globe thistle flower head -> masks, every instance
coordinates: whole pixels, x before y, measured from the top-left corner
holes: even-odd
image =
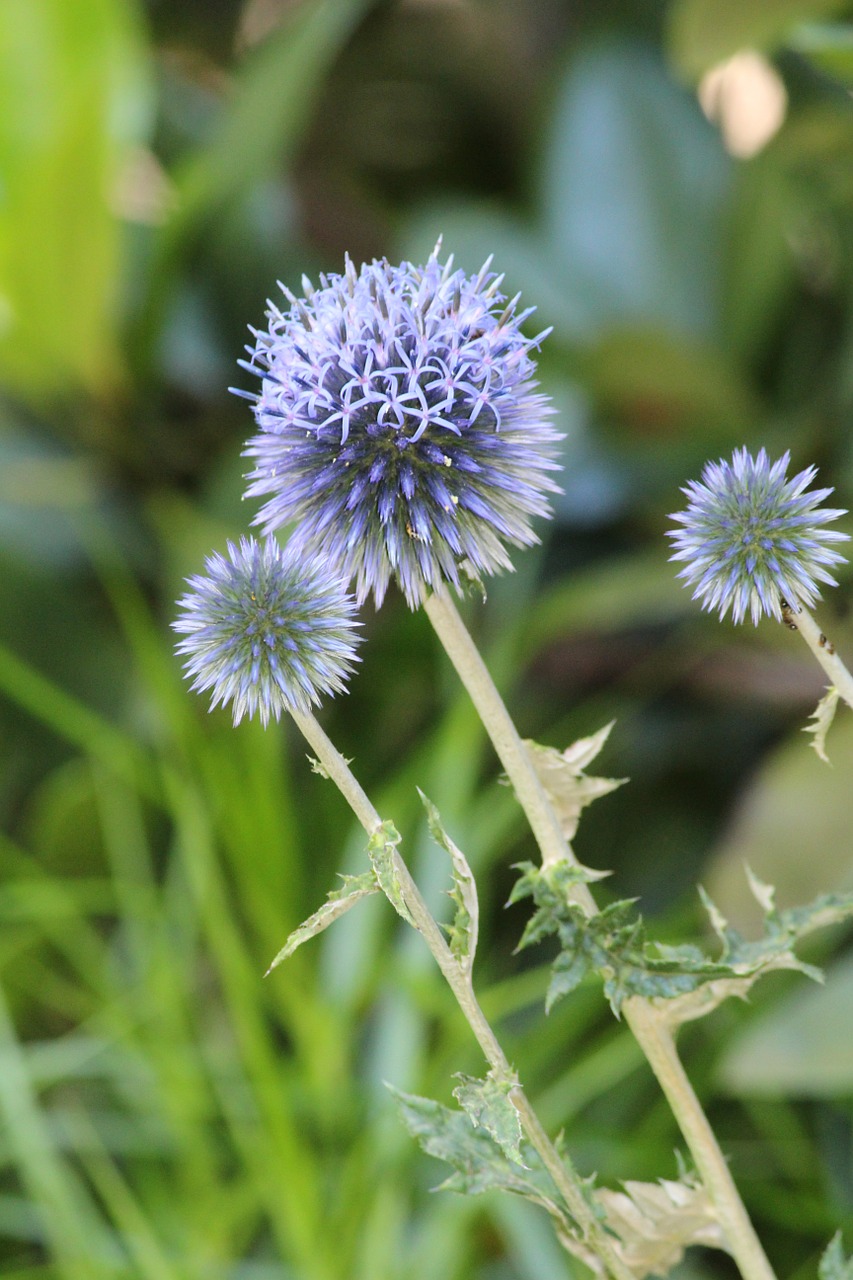
[[[796,609],[800,603],[811,606],[819,595],[818,582],[837,584],[828,569],[846,559],[830,545],[848,539],[848,535],[823,527],[847,512],[819,506],[834,491],[830,488],[807,491],[816,474],[816,467],[809,467],[788,481],[789,452],[771,464],[763,447],[754,459],[745,448],[735,451],[732,460],[706,464],[700,482],[691,482],[682,490],[689,499],[687,509],[671,516],[681,527],[668,533],[676,548],[670,559],[687,562],[677,576],[695,587],[693,598],[700,599],[705,610],[717,610],[722,620],[731,609],[732,621],[740,624],[748,613],[756,626],[763,613],[782,621],[783,601]]]
[[[175,647],[186,659],[185,672],[197,692],[212,690],[211,709],[232,702],[234,724],[258,714],[264,726],[283,711],[307,713],[323,694],[341,691],[356,659],[355,604],[338,580],[320,562],[295,557],[270,537],[261,542],[244,536],[238,546],[229,541],[226,556],[216,553],[206,559],[205,574],[188,578],[189,592],[178,601],[182,613],[172,627],[186,636]]]
[[[517,298],[507,303],[488,262],[475,277],[438,262],[438,247],[424,267],[376,260],[357,271],[349,259],[342,275],[321,276],[317,290],[303,279],[304,299],[282,288],[290,305],[283,311],[269,302],[267,331],[257,332],[244,367],[261,378],[261,392],[251,397],[258,430],[245,451],[255,461],[246,495],[266,498],[256,521],[269,532],[293,522],[292,540],[306,552],[321,552],[349,580],[354,579],[359,603],[372,594],[379,605],[393,576],[412,608],[447,581],[457,587],[465,570],[484,576],[511,567],[506,547],[536,543],[530,519],[551,514],[546,495],[556,491],[553,452],[560,435],[551,426],[549,398],[538,392],[532,351],[545,335],[525,339],[520,328],[533,309],[517,312]]]

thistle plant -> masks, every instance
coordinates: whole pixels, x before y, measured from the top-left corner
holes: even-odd
[[[820,506],[834,491],[830,488],[808,490],[818,471],[812,465],[788,480],[789,452],[771,464],[763,447],[754,458],[743,448],[734,452],[731,462],[707,463],[700,482],[691,481],[682,491],[689,499],[687,508],[671,517],[680,527],[667,533],[676,547],[670,559],[686,562],[678,577],[695,586],[694,595],[706,610],[717,610],[722,621],[730,610],[733,623],[742,623],[748,611],[755,626],[765,614],[799,631],[830,678],[830,705],[840,696],[853,707],[853,680],[824,633],[819,630],[809,611],[819,596],[818,583],[838,585],[830,570],[846,560],[832,545],[849,540],[849,534],[824,527],[847,512]]]
[[[474,277],[439,263],[436,252],[423,268],[376,261],[357,270],[348,259],[344,274],[322,277],[318,290],[303,280],[304,299],[283,288],[289,309],[269,303],[267,331],[257,331],[246,368],[261,377],[261,390],[253,399],[258,432],[245,452],[256,461],[246,495],[267,497],[255,521],[269,532],[292,524],[295,543],[306,553],[317,551],[347,579],[355,579],[358,602],[372,594],[379,605],[393,576],[412,608],[447,581],[457,587],[466,570],[486,576],[511,567],[504,543],[525,547],[537,541],[530,517],[548,515],[547,493],[555,490],[553,449],[560,436],[549,423],[553,409],[537,388],[532,352],[545,335],[526,339],[520,327],[532,312],[516,312],[517,299],[507,302],[498,291],[502,279],[489,271],[489,263]]]
[[[264,725],[284,711],[306,713],[327,693],[341,691],[356,659],[357,638],[354,603],[335,576],[318,560],[296,559],[270,537],[262,543],[244,536],[238,545],[229,542],[227,558],[215,552],[206,560],[206,574],[189,579],[190,591],[178,601],[182,612],[172,627],[187,637],[177,645],[177,652],[186,656],[185,670],[197,692],[212,690],[211,708],[231,702],[234,724],[257,713]]]
[[[706,464],[701,482],[691,482],[682,490],[689,499],[688,509],[671,517],[682,527],[668,533],[677,548],[670,559],[686,562],[678,577],[695,586],[694,599],[699,598],[705,610],[718,610],[722,620],[731,609],[732,621],[742,623],[748,610],[755,626],[764,614],[781,621],[783,607],[813,606],[820,582],[837,585],[828,568],[845,560],[830,544],[846,540],[848,535],[823,527],[847,512],[819,506],[833,489],[807,490],[817,472],[811,466],[788,481],[789,451],[771,465],[763,447],[754,459],[745,448],[735,451],[732,460]]]
[[[853,896],[823,897],[809,908],[779,912],[770,887],[750,878],[765,918],[764,937],[746,943],[705,900],[720,946],[713,957],[697,946],[665,947],[649,940],[631,902],[614,902],[599,910],[591,886],[602,874],[578,864],[570,844],[584,807],[620,783],[586,773],[607,738],[608,728],[561,751],[522,741],[451,598],[467,581],[510,568],[509,548],[535,543],[532,517],[548,515],[558,438],[547,399],[537,390],[533,353],[545,334],[528,340],[520,328],[531,312],[504,298],[488,263],[471,278],[439,261],[437,248],[424,267],[376,262],[303,285],[304,298],[285,291],[287,310],[269,304],[267,331],[257,332],[245,367],[261,377],[261,391],[250,394],[257,428],[246,449],[254,464],[246,494],[266,499],[256,520],[268,531],[263,545],[247,538],[212,558],[181,601],[179,649],[195,689],[212,692],[212,704],[231,703],[234,718],[290,714],[367,833],[366,870],[344,882],[285,942],[270,970],[368,894],[383,892],[399,915],[422,935],[472,1029],[488,1066],[484,1079],[464,1078],[454,1092],[458,1110],[415,1096],[397,1095],[403,1119],[425,1150],[452,1165],[451,1187],[470,1194],[494,1186],[531,1200],[549,1212],[562,1245],[596,1275],[628,1280],[667,1273],[692,1243],[730,1252],[745,1280],[773,1280],[771,1269],[713,1132],[679,1060],[674,1037],[681,1023],[704,1016],[731,995],[745,995],[762,974],[781,967],[816,972],[797,958],[794,945],[809,931],[853,913]],[[511,901],[530,900],[534,911],[520,945],[558,939],[546,1005],[569,996],[586,975],[597,974],[614,1013],[631,1027],[674,1113],[696,1168],[678,1179],[608,1191],[575,1169],[566,1143],[548,1137],[477,1001],[472,976],[478,936],[478,895],[470,866],[424,795],[429,831],[449,858],[454,910],[446,938],[407,870],[395,824],[381,817],[310,710],[323,693],[340,692],[356,661],[354,606],[347,589],[380,605],[393,579],[412,609],[423,608],[467,689],[531,826],[542,860],[523,864]],[[842,512],[820,507],[830,490],[809,491],[812,467],[787,481],[788,455],[771,465],[763,449],[755,460],[743,449],[684,489],[691,503],[676,519],[674,556],[702,604],[737,622],[767,614],[810,635],[848,702],[850,677],[805,610],[842,556],[831,547],[844,536],[824,527]],[[821,1280],[843,1280],[848,1266],[838,1241],[825,1254]],[[289,539],[283,552],[272,534],[287,526]]]

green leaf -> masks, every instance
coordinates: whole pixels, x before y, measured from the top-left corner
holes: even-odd
[[[398,1104],[404,1124],[426,1153],[449,1164],[454,1171],[438,1188],[471,1195],[493,1190],[505,1191],[545,1208],[555,1223],[558,1237],[565,1248],[597,1272],[601,1267],[580,1238],[571,1218],[555,1199],[553,1185],[535,1150],[521,1138],[518,1144],[522,1167],[481,1127],[473,1128],[467,1115],[426,1098],[404,1093],[389,1087]],[[623,1191],[593,1190],[591,1182],[585,1188],[591,1207],[611,1230],[613,1249],[639,1280],[649,1275],[662,1275],[682,1257],[685,1248],[695,1244],[725,1249],[725,1241],[709,1199],[702,1186],[687,1176],[679,1180],[651,1184],[635,1182],[625,1183]],[[476,1100],[485,1082],[470,1082]]]
[[[524,1165],[521,1153],[522,1130],[519,1114],[509,1095],[517,1085],[517,1078],[500,1075],[491,1069],[486,1078],[481,1079],[460,1074],[456,1076],[462,1083],[453,1090],[453,1095],[475,1126],[485,1130],[508,1158],[518,1164]]]
[[[476,886],[470,867],[464,855],[448,835],[443,827],[437,808],[418,787],[418,792],[427,814],[428,826],[433,839],[450,855],[454,887],[450,895],[456,907],[453,922],[447,929],[450,948],[465,973],[470,973],[475,955],[478,937],[479,907]]]
[[[744,998],[757,979],[775,970],[796,970],[818,982],[822,981],[821,971],[797,958],[794,948],[804,938],[814,931],[848,919],[853,913],[853,895],[821,895],[810,904],[780,912],[775,907],[774,890],[747,869],[750,890],[764,912],[764,933],[756,940],[748,940],[730,926],[716,906],[700,888],[700,893],[713,927],[721,942],[721,953],[716,965],[726,971],[719,976],[712,977],[700,987],[668,1002],[665,1010],[672,1026],[704,1016],[730,996]],[[659,945],[657,949],[662,955],[672,954],[670,949]]]
[[[647,940],[644,924],[631,901],[616,901],[591,918],[570,899],[571,888],[578,882],[578,869],[563,863],[541,869],[525,863],[510,902],[531,896],[537,909],[522,935],[518,950],[553,935],[559,939],[561,949],[551,968],[551,979],[546,998],[546,1012],[592,972],[602,976],[606,995],[617,1018],[626,998],[637,995],[662,1002],[672,1026],[703,1016],[731,995],[743,996],[760,975],[779,969],[796,969],[819,981],[820,971],[796,958],[794,944],[812,931],[853,915],[853,895],[823,895],[810,905],[779,913],[774,906],[773,890],[749,873],[751,890],[765,912],[765,934],[756,941],[746,941],[726,920],[702,890],[703,900],[721,944],[721,954],[714,960],[693,945],[668,946]]]
[[[604,1209],[608,1226],[618,1239],[617,1253],[639,1280],[647,1276],[664,1276],[683,1259],[685,1248],[695,1245],[727,1250],[726,1239],[710,1197],[701,1182],[688,1176],[676,1181],[663,1180],[653,1183],[631,1181],[624,1183],[622,1191],[599,1189],[594,1198]]]
[[[396,849],[401,840],[401,836],[390,820],[385,820],[370,837],[367,851],[379,886],[400,916],[410,924],[416,927],[406,904],[395,863],[397,856]]]
[[[3,180],[0,207],[0,376],[31,400],[81,387],[97,395],[113,389],[122,375],[117,341],[123,234],[115,197],[136,148],[145,140],[150,116],[150,86],[146,83],[145,42],[139,12],[128,0],[5,0],[0,7],[0,171]]]
[[[814,735],[811,745],[820,759],[826,763],[830,763],[825,747],[826,736],[834,718],[839,699],[839,692],[834,686],[829,688],[809,718],[815,722],[806,726],[803,731]]]
[[[551,968],[551,980],[546,998],[546,1012],[561,998],[572,991],[592,972],[603,976],[605,993],[617,1018],[625,999],[632,995],[669,998],[694,990],[707,976],[720,972],[719,966],[707,960],[697,948],[681,948],[678,954],[659,958],[646,942],[642,919],[633,912],[633,901],[617,901],[591,918],[568,898],[572,888],[580,878],[577,868],[561,863],[542,869],[523,863],[523,874],[514,889],[509,902],[531,895],[537,908],[523,934],[518,951],[553,934],[558,937],[561,949]]]
[[[615,790],[628,780],[597,777],[587,777],[584,770],[601,751],[613,726],[613,721],[594,735],[577,741],[562,752],[526,739],[525,745],[531,755],[536,773],[557,815],[564,835],[569,842],[574,838],[582,809],[594,800]]]
[[[696,80],[709,68],[745,48],[771,50],[782,44],[798,24],[830,15],[842,7],[842,0],[678,0],[669,9],[668,41],[670,56],[677,70],[688,79]]]
[[[521,1162],[512,1163],[487,1133],[472,1126],[470,1118],[465,1112],[449,1108],[433,1100],[401,1092],[389,1086],[398,1104],[404,1124],[426,1153],[449,1164],[455,1172],[438,1187],[471,1196],[497,1188],[521,1196],[545,1208],[567,1235],[571,1232],[571,1223],[564,1211],[557,1205],[550,1179],[534,1149],[524,1141],[520,1145]]]
[[[292,932],[267,969],[265,977],[293,953],[302,944],[323,931],[348,911],[362,898],[379,891],[376,873],[372,870],[358,876],[342,875],[343,885],[329,893],[327,901],[315,912]]]
[[[839,1231],[833,1238],[821,1258],[818,1269],[818,1280],[853,1280],[853,1258],[845,1258],[843,1248],[841,1231]]]

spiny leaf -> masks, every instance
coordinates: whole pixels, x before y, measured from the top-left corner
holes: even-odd
[[[462,1082],[453,1091],[453,1095],[475,1126],[485,1130],[508,1158],[518,1164],[524,1165],[520,1148],[522,1132],[519,1114],[510,1097],[511,1091],[518,1083],[514,1077],[501,1076],[491,1069],[484,1080],[460,1074],[456,1077]]]
[[[446,1107],[433,1100],[405,1093],[388,1086],[397,1101],[404,1124],[426,1153],[451,1165],[455,1172],[438,1187],[464,1194],[477,1194],[493,1189],[501,1189],[523,1197],[544,1207],[558,1223],[562,1231],[571,1234],[574,1229],[566,1213],[558,1206],[550,1179],[534,1149],[524,1141],[519,1144],[523,1165],[511,1162],[493,1139],[483,1129],[475,1128],[466,1112]]]
[[[821,1258],[818,1269],[818,1280],[853,1280],[853,1257],[845,1258],[843,1250],[842,1236],[840,1230],[833,1238]]]
[[[600,752],[612,728],[612,722],[593,735],[577,741],[562,752],[527,739],[524,743],[531,755],[535,770],[557,816],[566,839],[571,841],[576,832],[581,811],[586,805],[621,786],[627,780],[598,777],[587,777],[584,771]]]
[[[622,1191],[598,1190],[595,1197],[606,1213],[607,1224],[618,1239],[617,1253],[639,1280],[647,1276],[665,1276],[683,1257],[686,1248],[696,1244],[728,1251],[726,1238],[709,1195],[702,1184],[688,1175],[676,1181],[662,1180],[656,1183],[625,1182]]]
[[[727,970],[706,959],[697,948],[683,948],[665,957],[656,954],[646,940],[643,922],[633,909],[633,901],[618,901],[591,917],[569,899],[567,891],[579,880],[579,869],[565,862],[539,868],[526,863],[509,901],[532,895],[537,909],[524,932],[518,950],[551,935],[557,935],[562,949],[552,966],[552,977],[546,999],[546,1010],[576,987],[589,973],[598,972],[604,979],[604,990],[617,1017],[626,998],[632,995],[670,998],[692,990],[708,977]]]
[[[832,685],[821,699],[809,718],[814,722],[804,727],[803,731],[814,735],[810,744],[823,762],[830,763],[825,747],[826,737],[834,718],[839,699],[839,690]]]
[[[757,941],[746,940],[732,928],[708,897],[700,890],[713,927],[720,940],[720,955],[713,959],[692,944],[673,947],[648,941],[641,917],[634,912],[632,901],[617,901],[590,918],[569,899],[569,891],[578,878],[577,871],[566,863],[540,868],[527,863],[509,901],[531,896],[537,908],[523,935],[518,950],[555,934],[562,949],[554,962],[546,1002],[546,1010],[594,971],[603,977],[605,993],[617,1017],[626,998],[637,995],[661,1001],[671,1026],[705,1015],[730,996],[743,996],[760,975],[778,969],[795,969],[816,980],[822,979],[819,970],[797,958],[793,946],[810,932],[853,915],[853,895],[823,895],[810,905],[780,912],[775,908],[772,888],[750,873],[750,885],[764,912],[764,933]]]
[[[455,906],[454,920],[447,930],[450,948],[465,973],[470,973],[476,951],[478,936],[479,908],[476,886],[470,867],[464,855],[444,830],[437,808],[419,788],[418,793],[426,811],[429,830],[433,838],[450,856],[454,886],[450,894]]]
[[[372,870],[357,876],[341,876],[344,882],[342,886],[330,892],[327,901],[321,907],[291,933],[283,947],[276,955],[266,972],[266,976],[293,953],[297,948],[309,939],[325,930],[337,919],[348,911],[361,898],[380,890],[376,875]]]
[[[695,991],[668,1003],[665,1011],[670,1025],[675,1026],[708,1014],[725,999],[733,996],[744,998],[758,978],[775,970],[788,969],[797,970],[816,981],[823,981],[821,970],[797,958],[793,947],[807,935],[829,925],[840,922],[853,915],[853,894],[822,894],[810,904],[779,912],[775,906],[773,889],[747,870],[751,890],[764,911],[764,933],[757,940],[748,940],[730,926],[720,911],[700,887],[700,895],[721,945],[720,962],[726,966],[726,972]],[[667,953],[667,948],[658,946],[660,953]]]
[[[395,864],[396,846],[401,842],[401,836],[390,820],[385,820],[371,835],[368,844],[368,854],[379,886],[402,918],[414,926],[414,922],[406,905]]]

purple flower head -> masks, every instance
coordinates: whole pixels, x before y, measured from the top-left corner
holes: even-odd
[[[551,514],[545,494],[555,492],[553,451],[560,436],[550,424],[549,398],[537,392],[532,351],[544,335],[527,340],[519,328],[531,311],[516,312],[517,298],[507,304],[488,265],[472,277],[439,263],[436,250],[424,267],[375,261],[357,271],[349,258],[343,275],[321,276],[318,290],[303,279],[304,300],[283,289],[290,305],[284,312],[270,302],[268,331],[258,332],[245,367],[262,378],[261,393],[252,397],[258,430],[245,451],[256,461],[247,494],[267,498],[256,520],[268,532],[293,522],[292,543],[308,553],[318,553],[348,581],[354,578],[359,603],[372,593],[379,605],[393,576],[412,608],[445,581],[459,587],[461,573],[490,574],[511,567],[505,544],[524,546],[537,542],[530,518]]]
[[[196,691],[212,690],[211,708],[232,701],[234,723],[258,713],[265,727],[272,715],[278,720],[282,711],[307,713],[323,693],[341,691],[355,660],[355,603],[337,579],[318,562],[295,557],[270,537],[260,544],[254,538],[242,538],[238,547],[229,541],[227,558],[216,552],[205,561],[206,576],[194,576],[187,581],[191,590],[178,601],[182,613],[172,627],[187,636],[176,645],[178,653],[186,655],[185,671]]]
[[[755,625],[763,614],[782,620],[782,600],[795,607],[801,602],[810,606],[819,595],[817,581],[837,585],[827,568],[846,559],[826,544],[847,540],[848,535],[821,527],[847,512],[818,505],[834,491],[830,488],[805,492],[817,473],[812,466],[787,481],[786,474],[790,456],[788,452],[771,465],[763,448],[754,459],[745,448],[735,451],[731,462],[706,463],[701,482],[691,482],[682,490],[689,500],[686,510],[670,516],[683,527],[668,533],[676,549],[670,559],[687,562],[678,575],[695,588],[693,598],[701,599],[703,609],[718,610],[722,620],[731,608],[733,622],[742,623],[748,610]]]

